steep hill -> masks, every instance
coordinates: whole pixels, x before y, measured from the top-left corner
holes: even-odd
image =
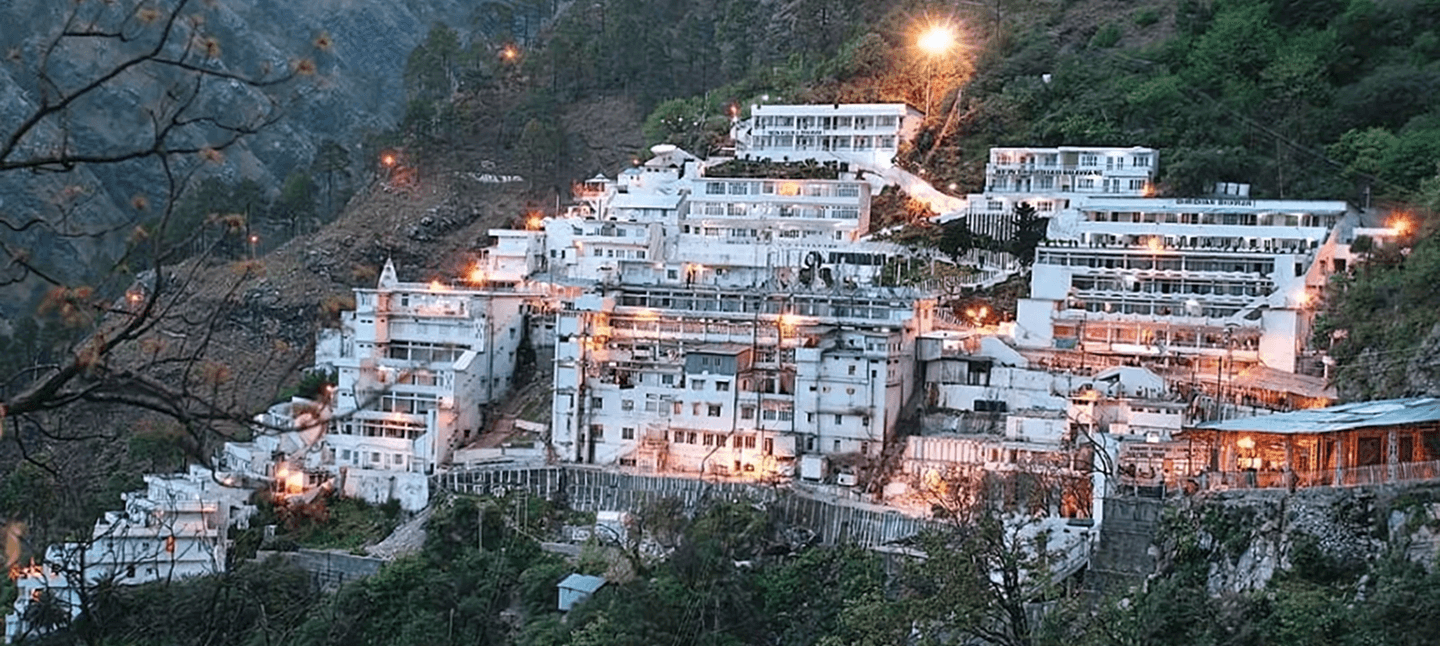
[[[207,63],[212,71],[250,76],[277,74],[306,61],[315,68],[283,91],[267,99],[237,83],[208,91],[216,104],[206,108],[224,119],[240,119],[224,109],[250,110],[276,99],[279,119],[225,152],[227,164],[212,173],[224,182],[254,180],[268,195],[276,195],[289,174],[310,167],[323,141],[344,142],[345,165],[357,170],[369,167],[360,157],[366,138],[393,128],[403,115],[407,97],[404,76],[407,58],[436,22],[468,26],[486,11],[459,0],[383,2],[375,0],[319,0],[307,2],[169,0],[158,5],[167,11],[184,3],[184,21],[206,37],[215,54]],[[0,51],[8,54],[0,69],[0,120],[13,125],[53,94],[47,82],[69,90],[115,60],[113,47],[70,46],[46,52],[69,18],[74,32],[92,23],[107,27],[122,23],[124,17],[111,14],[132,4],[13,0],[0,9],[0,19],[26,28],[0,30]],[[32,215],[57,220],[68,215],[105,230],[129,232],[135,222],[154,216],[131,207],[138,195],[153,205],[164,205],[162,168],[141,159],[133,163],[83,166],[60,176],[38,176],[28,173],[0,173],[0,208],[17,220]],[[75,149],[87,151],[115,149],[146,133],[148,115],[165,106],[165,84],[122,78],[102,86],[60,121]],[[37,226],[6,238],[63,281],[93,284],[124,251],[125,235],[70,237]],[[4,287],[0,317],[22,316],[37,285],[31,281]],[[130,35],[152,33],[160,24],[146,25],[139,10],[127,23]],[[69,205],[59,196],[76,193],[85,196]],[[42,68],[49,74],[48,82],[37,75]],[[52,128],[41,135],[59,136]]]

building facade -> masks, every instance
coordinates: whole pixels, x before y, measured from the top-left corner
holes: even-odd
[[[83,612],[82,591],[98,585],[134,585],[224,573],[228,543],[226,531],[232,520],[244,524],[253,508],[244,503],[251,491],[221,486],[208,470],[193,468],[189,473],[170,476],[146,475],[147,489],[121,495],[125,505],[120,511],[107,511],[96,521],[88,540],[50,546],[42,562],[12,569],[18,594],[11,613],[5,617],[5,644],[43,633],[48,627],[29,624],[33,604],[48,604],[53,618],[57,613],[73,619]]]
[[[771,292],[758,289],[622,285],[587,293],[559,315],[551,437],[557,453],[565,461],[632,466],[643,471],[674,471],[758,478],[793,475],[795,459],[802,454],[879,453],[893,434],[902,408],[916,388],[913,340],[932,320],[934,301],[895,291],[840,293]]]
[[[1019,302],[1015,339],[1022,347],[1076,349],[1089,353],[1160,357],[1206,357],[1236,366],[1260,364],[1293,373],[1307,329],[1310,296],[1306,280],[1325,263],[1317,263],[1321,248],[1348,210],[1344,202],[1214,199],[1092,198],[1081,204],[1073,235],[1044,243],[1036,252],[1030,298]]]
[[[1088,196],[1127,197],[1144,197],[1152,195],[1159,162],[1157,150],[1143,147],[1061,147],[1051,148],[1015,147],[991,148],[986,166],[985,192],[967,196],[966,223],[972,231],[1000,240],[1009,240],[1015,232],[1014,213],[1018,204],[1027,203],[1035,209],[1038,218],[1056,218]]]
[[[905,104],[815,104],[811,105],[752,105],[750,119],[737,121],[732,128],[732,137],[736,144],[736,157],[748,159],[772,159],[776,161],[796,161],[805,160],[853,162],[875,169],[890,168],[901,143],[917,133],[923,119],[923,113]]]
[[[486,410],[509,393],[532,304],[543,296],[527,289],[501,283],[451,284],[399,281],[394,265],[387,261],[375,289],[355,289],[356,310],[342,314],[341,326],[317,345],[316,368],[336,371],[339,380],[328,406],[331,411],[322,443],[323,464],[330,466],[429,473],[448,461],[455,447],[480,433],[487,421]]]

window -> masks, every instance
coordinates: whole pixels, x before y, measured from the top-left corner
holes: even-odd
[[[765,438],[763,442],[763,452],[765,455],[769,455],[773,454],[774,448],[774,443],[773,438]]]
[[[702,404],[698,402],[694,402],[696,403],[692,403],[692,416],[700,416],[701,412],[701,408]]]
[[[746,406],[741,408],[741,419],[746,420],[753,420],[755,415],[755,408],[750,406]]]
[[[621,439],[626,440],[633,440],[635,435],[635,429],[632,427],[622,427],[621,432]]]
[[[682,414],[683,408],[682,409],[683,403],[680,401],[674,401],[672,407],[674,415],[678,415]]]
[[[834,417],[834,423],[837,425],[843,424],[843,415],[837,414]]]
[[[660,375],[660,380],[661,384],[666,385],[673,385],[675,381],[674,379],[674,375],[669,373]]]
[[[621,411],[630,411],[634,410],[634,401],[632,400],[626,399],[621,401]]]
[[[722,406],[717,404],[712,404],[708,406],[708,417],[720,417],[721,415]]]
[[[603,397],[596,396],[591,398],[591,407],[596,410],[603,409]]]
[[[848,375],[852,376],[856,374],[857,367],[853,364],[848,366]]]
[[[713,446],[713,438],[712,434],[706,433],[703,436],[703,446]]]
[[[705,380],[697,379],[692,379],[691,382],[691,389],[695,391],[699,391],[704,389]]]
[[[591,434],[591,438],[596,440],[603,439],[604,435],[604,425],[594,424],[590,428]]]
[[[728,392],[730,389],[730,382],[726,381],[716,381],[716,390],[720,392]]]

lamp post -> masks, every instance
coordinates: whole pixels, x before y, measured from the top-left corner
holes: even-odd
[[[955,43],[955,35],[953,29],[947,25],[939,24],[929,28],[920,35],[917,41],[917,45],[922,52],[926,54],[929,65],[926,88],[925,111],[928,118],[931,107],[931,87],[933,83],[935,59],[948,52]]]

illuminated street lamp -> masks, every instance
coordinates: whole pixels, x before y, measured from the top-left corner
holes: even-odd
[[[934,63],[935,59],[947,53],[955,44],[956,39],[953,29],[947,25],[939,24],[930,27],[920,35],[917,41],[918,48],[927,56],[930,63],[930,72],[927,76],[926,95],[926,114],[929,114],[931,107],[931,90],[934,74]]]

